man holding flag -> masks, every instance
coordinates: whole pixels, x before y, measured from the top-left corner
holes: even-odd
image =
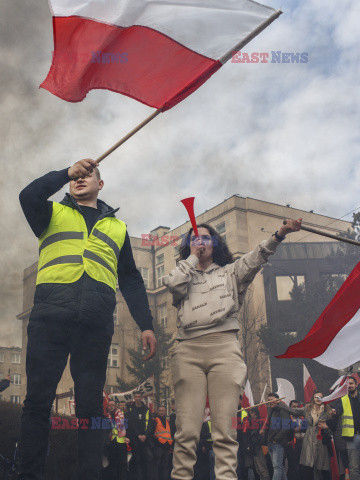
[[[34,304],[29,320],[26,364],[27,390],[21,425],[21,463],[19,480],[42,480],[48,439],[50,411],[57,387],[70,355],[70,367],[75,389],[76,415],[79,420],[78,440],[79,480],[95,480],[99,478],[105,430],[92,427],[92,420],[103,416],[103,394],[109,349],[113,332],[113,313],[116,303],[116,292],[117,282],[132,315],[142,332],[143,348],[150,347],[149,359],[155,354],[156,344],[148,302],[142,277],[136,268],[125,223],[115,217],[115,211],[97,197],[104,185],[95,161],[86,158],[63,170],[51,172],[28,185],[20,194],[20,202],[26,218],[35,235],[39,238],[39,259]],[[70,181],[70,191],[60,203],[46,200]]]
[[[360,401],[357,383],[355,377],[350,376],[348,380],[348,395],[343,396],[337,402],[335,406],[336,413],[340,418],[342,426],[342,436],[346,441],[346,448],[348,455],[350,480],[360,480]]]

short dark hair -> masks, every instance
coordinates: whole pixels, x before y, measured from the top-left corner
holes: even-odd
[[[94,171],[98,181],[101,180],[101,176],[100,171],[97,166],[96,168],[95,166]]]
[[[267,397],[273,397],[279,399],[279,395],[278,394],[274,392],[270,392]]]
[[[233,257],[226,243],[223,239],[214,228],[209,225],[205,223],[197,225],[197,228],[206,228],[209,232],[211,236],[213,243],[213,262],[220,266],[224,266],[234,262]],[[193,230],[191,227],[188,232],[183,238],[182,243],[179,250],[180,256],[180,261],[188,258],[190,254],[190,241]]]
[[[295,403],[301,404],[300,403],[298,400],[294,399],[295,400],[291,400],[289,404],[290,407]]]
[[[356,378],[352,375],[348,377],[349,381],[350,379],[354,380],[354,381],[357,386],[358,383]]]
[[[136,395],[140,395],[142,398],[142,393],[139,391],[135,391],[134,393],[134,397]]]

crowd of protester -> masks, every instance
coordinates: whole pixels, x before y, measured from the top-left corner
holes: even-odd
[[[269,393],[265,414],[256,407],[245,409],[241,407],[241,396],[239,400],[238,417],[236,421],[238,448],[238,465],[237,474],[239,480],[329,480],[334,478],[360,480],[360,399],[357,382],[354,377],[349,377],[349,394],[329,405],[322,402],[323,393],[314,391],[311,401],[304,405],[295,399],[288,405],[281,401],[276,393]],[[165,406],[159,406],[157,413],[151,413],[149,409],[142,401],[141,394],[136,392],[134,402],[128,406],[124,401],[117,405],[111,400],[107,407],[107,415],[116,427],[111,430],[104,449],[103,480],[169,480],[171,475],[172,455],[176,429],[175,423],[176,415],[175,402],[171,402],[171,413],[168,419]],[[194,480],[215,480],[214,468],[215,460],[212,447],[213,443],[211,432],[211,412],[206,408],[197,449],[197,459],[194,470]]]

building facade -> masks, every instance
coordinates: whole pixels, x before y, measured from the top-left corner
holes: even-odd
[[[322,230],[334,234],[347,231],[350,226],[348,222],[280,205],[234,195],[218,205],[204,212],[196,218],[198,224],[207,223],[216,229],[219,234],[223,236],[236,259],[255,248],[261,241],[267,238],[279,228],[284,218],[303,218],[304,225]],[[163,283],[164,278],[176,265],[178,259],[181,236],[187,233],[190,227],[189,221],[173,229],[161,226],[139,238],[131,236],[131,243],[136,264],[143,277],[147,291],[151,311],[157,324],[175,337],[176,331],[176,310],[172,305],[172,298]],[[240,340],[243,344],[244,356],[249,368],[249,377],[254,390],[254,394],[257,399],[266,383],[270,390],[272,386],[271,363],[268,357],[261,353],[256,332],[260,325],[267,322],[267,317],[277,315],[268,306],[273,292],[265,288],[276,288],[286,296],[286,282],[275,284],[264,281],[264,276],[260,273],[256,277],[248,294],[240,319]],[[117,377],[127,382],[132,379],[126,367],[130,362],[128,348],[138,348],[140,340],[140,332],[130,315],[121,293],[117,290],[117,306],[114,316],[114,334],[109,356],[106,386],[107,392],[113,393],[118,391]],[[26,329],[32,305],[36,279],[37,263],[24,270],[23,312],[17,316],[23,323],[22,350],[26,353]],[[322,245],[332,241],[326,238],[300,231],[287,237],[278,250],[290,248],[296,250],[300,245],[318,243]],[[172,382],[169,366],[169,357],[162,359],[164,370],[161,381],[171,396]],[[69,392],[73,385],[68,365],[58,386],[58,393]],[[59,410],[68,412],[69,399],[59,401]],[[25,393],[25,381],[21,384],[21,400]],[[22,365],[21,378],[25,379],[25,365]]]
[[[22,394],[22,388],[24,381],[22,370],[22,348],[10,346],[8,347],[0,347],[0,380],[4,379],[10,372],[11,378],[10,384],[7,389],[0,393],[0,400],[13,402],[19,404],[23,402],[24,398]]]

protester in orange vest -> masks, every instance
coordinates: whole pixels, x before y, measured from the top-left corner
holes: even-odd
[[[167,480],[168,478],[170,457],[170,452],[173,441],[171,434],[170,425],[166,415],[166,408],[163,406],[159,406],[158,413],[154,420],[155,424],[154,439],[154,480]]]

